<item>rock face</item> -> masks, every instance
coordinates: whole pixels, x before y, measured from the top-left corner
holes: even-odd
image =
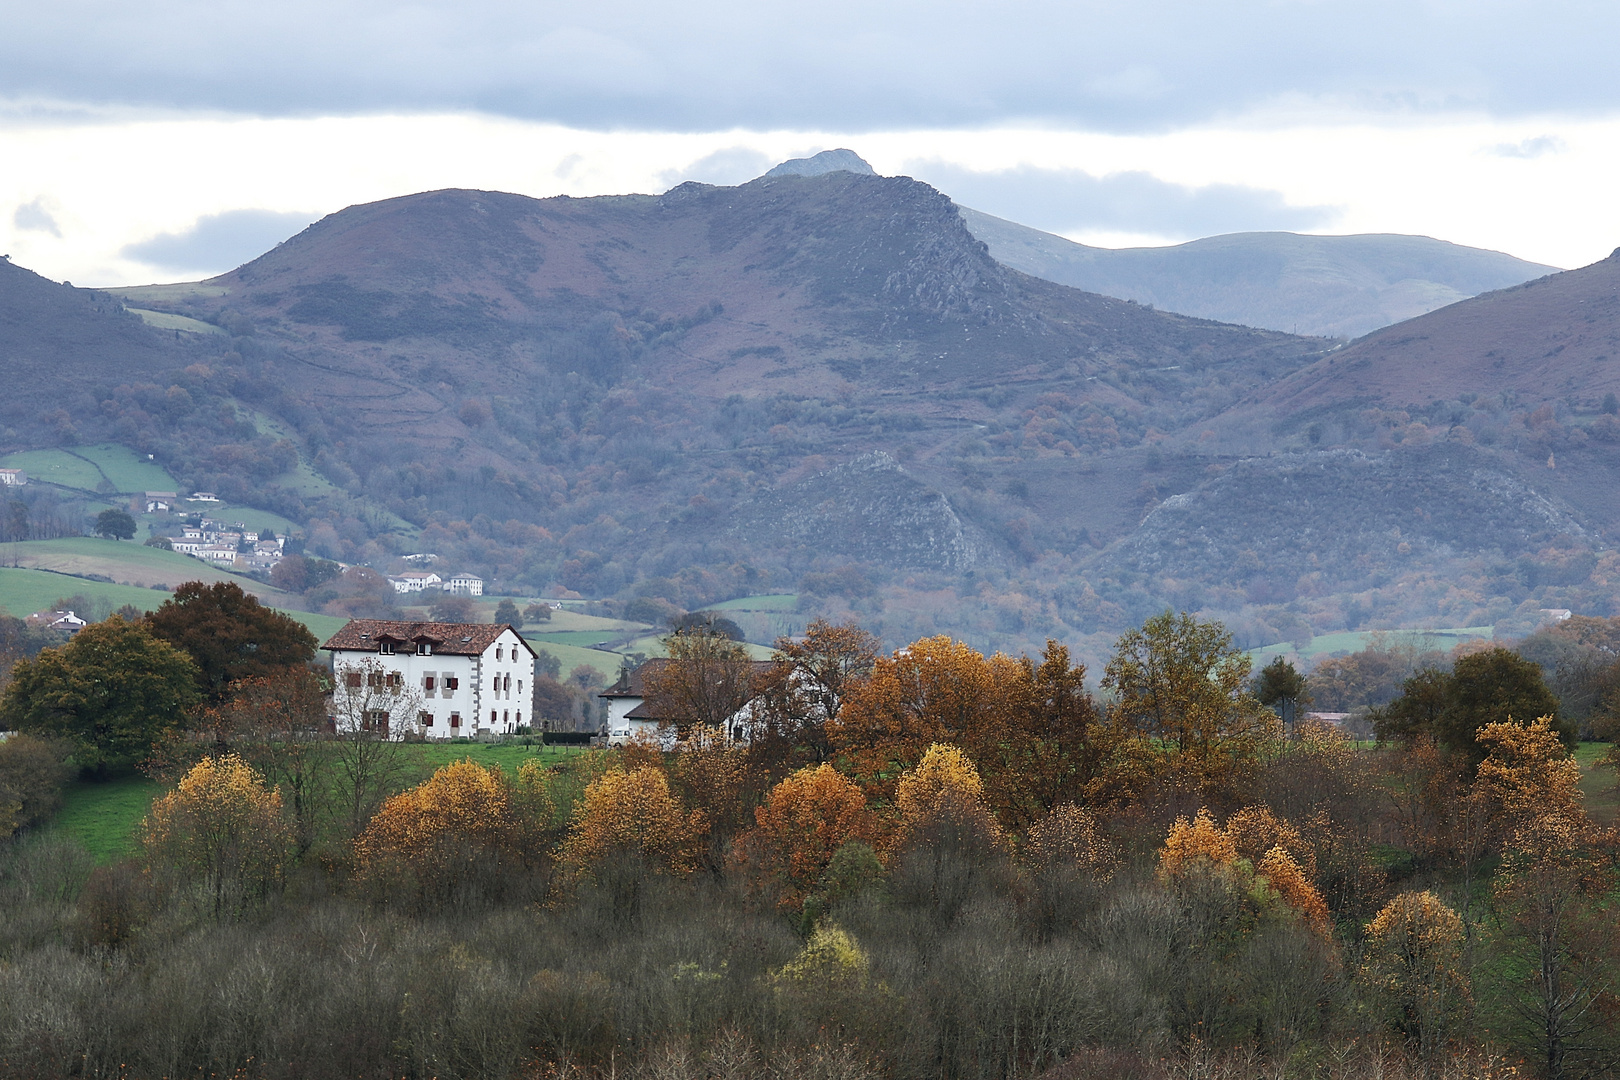
[[[793,175],[804,176],[817,176],[836,171],[844,171],[864,175],[877,175],[871,166],[851,150],[839,148],[820,152],[809,158],[791,159],[776,166],[763,175],[769,177]]]
[[[1470,448],[1444,445],[1374,454],[1342,449],[1246,460],[1189,491],[1164,500],[1144,520],[1139,528],[1105,557],[1099,570],[1115,576],[1208,581],[1225,587],[1255,588],[1277,601],[1291,600],[1302,590],[1341,587],[1418,564],[1441,568],[1453,560],[1480,557],[1512,558],[1548,545],[1590,544],[1595,539],[1567,509],[1505,472],[1489,455]]]
[[[863,456],[736,507],[726,531],[731,536],[799,555],[868,563],[895,569],[921,569],[961,572],[979,565],[989,549],[959,517],[944,494],[909,476],[891,456],[880,452]]]

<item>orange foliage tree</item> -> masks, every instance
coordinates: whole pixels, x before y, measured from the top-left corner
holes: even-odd
[[[357,868],[361,878],[377,886],[410,889],[418,902],[445,898],[464,888],[492,884],[500,873],[527,863],[538,822],[518,813],[512,785],[499,768],[464,760],[441,767],[426,781],[387,800],[354,843]]]
[[[1278,899],[1299,913],[1308,925],[1323,935],[1330,930],[1327,904],[1293,855],[1282,844],[1274,841],[1256,860],[1242,848],[1264,840],[1267,834],[1292,839],[1301,850],[1306,850],[1296,832],[1264,811],[1251,811],[1239,819],[1237,830],[1220,828],[1206,809],[1200,809],[1191,821],[1179,816],[1172,825],[1160,853],[1160,874],[1169,882],[1200,871],[1212,871],[1247,893],[1251,875],[1258,876]]]
[[[1546,815],[1576,819],[1584,818],[1579,765],[1562,741],[1551,717],[1541,717],[1526,726],[1511,720],[1482,726],[1475,739],[1487,752],[1478,767],[1476,784],[1498,806],[1502,824],[1510,828]]]
[[[827,763],[797,771],[772,788],[764,804],[754,810],[756,826],[739,838],[735,850],[736,862],[758,890],[776,892],[780,909],[800,910],[809,892],[816,887],[839,848],[851,839],[871,844],[876,839],[877,823],[860,788]]]
[[[773,666],[756,679],[755,727],[750,746],[752,756],[775,777],[801,763],[820,764],[832,755],[828,724],[839,715],[846,697],[869,676],[879,656],[880,642],[876,637],[853,623],[835,625],[818,618],[810,623],[802,637],[777,639]]]
[[[234,912],[262,898],[279,884],[290,855],[292,832],[284,816],[280,793],[267,788],[259,774],[235,754],[202,758],[179,782],[175,790],[155,801],[141,826],[141,841],[153,866],[195,886],[197,899],[216,916]]]
[[[611,770],[589,784],[575,812],[564,848],[564,861],[577,873],[588,876],[596,865],[619,854],[642,859],[655,871],[686,874],[696,867],[706,823],[699,811],[688,812],[671,791],[665,773],[651,766],[641,766],[628,772],[618,769]]]
[[[1078,871],[1092,878],[1105,879],[1111,876],[1119,861],[1119,855],[1113,843],[1105,836],[1090,812],[1073,804],[1065,804],[1055,808],[1029,831],[1022,849],[1024,861],[1039,871],[1065,869]]]

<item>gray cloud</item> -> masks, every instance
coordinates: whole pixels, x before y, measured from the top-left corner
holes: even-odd
[[[277,212],[259,209],[242,209],[201,217],[186,231],[161,234],[125,247],[120,254],[163,270],[212,273],[223,273],[255,258],[311,223],[317,215]]]
[[[1541,136],[1526,139],[1514,144],[1499,144],[1492,148],[1492,153],[1501,157],[1529,159],[1537,158],[1552,153],[1557,153],[1566,149],[1566,144],[1560,139],[1554,136]]]
[[[39,197],[28,203],[19,205],[13,215],[13,224],[18,230],[47,232],[54,237],[61,238],[62,232],[54,217],[46,207],[44,197]]]
[[[977,172],[937,161],[910,162],[907,172],[929,183],[965,206],[1051,232],[1102,230],[1194,237],[1241,231],[1303,230],[1326,226],[1338,215],[1335,207],[1288,205],[1279,192],[1236,185],[1184,186],[1165,181],[1141,171],[1097,177],[1081,171],[1022,168],[997,172]]]
[[[1020,3],[835,0],[794,6],[727,0],[680,6],[643,0],[485,0],[472,4],[442,0],[223,4],[215,0],[167,0],[160,11],[121,0],[59,0],[50,4],[8,5],[0,16],[0,95],[15,99],[231,110],[266,115],[467,108],[592,127],[697,130],[804,127],[843,131],[1032,122],[1115,130],[1161,129],[1302,99],[1405,113],[1458,109],[1502,115],[1610,110],[1620,105],[1620,80],[1613,79],[1612,48],[1620,36],[1620,6],[1595,0],[1502,0],[1486,5],[1427,0],[1034,0]]]
[[[688,181],[729,186],[744,183],[757,177],[776,163],[762,152],[748,147],[736,146],[717,150],[683,169],[662,171],[659,175],[660,181],[669,188]]]

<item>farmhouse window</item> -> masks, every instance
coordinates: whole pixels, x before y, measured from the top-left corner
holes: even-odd
[[[450,714],[449,725],[452,728],[459,728],[461,725],[461,716],[459,712],[453,712]]]
[[[446,675],[444,679],[444,687],[446,691],[454,691],[459,689],[459,681],[458,677]]]
[[[367,673],[366,683],[368,687],[375,688],[383,685],[383,673],[376,671],[371,671]]]
[[[503,659],[503,648],[501,645],[497,645],[496,652],[496,660],[499,661]]]
[[[379,653],[383,655],[393,655],[395,651],[394,642],[385,640],[379,643]]]
[[[423,727],[432,727],[434,724],[434,717],[433,713],[423,712],[419,714],[419,719]]]
[[[363,730],[370,731],[386,735],[389,729],[389,712],[385,710],[366,710],[363,716]]]
[[[423,641],[418,643],[417,650],[417,654],[425,656],[432,654],[432,647],[431,643]]]
[[[436,677],[430,673],[423,676],[423,686],[424,696],[429,697],[434,697],[436,692]]]
[[[362,677],[360,672],[356,671],[350,671],[346,673],[345,680],[347,686],[352,689],[358,689],[362,684]]]
[[[491,709],[490,723],[492,727],[497,723],[497,714],[496,710]]]

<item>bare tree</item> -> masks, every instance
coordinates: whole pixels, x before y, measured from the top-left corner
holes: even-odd
[[[399,789],[413,770],[415,756],[403,740],[420,734],[421,694],[405,684],[400,673],[386,669],[380,662],[368,659],[358,664],[338,667],[332,696],[333,762],[337,808],[349,837],[359,835],[387,797]]]

